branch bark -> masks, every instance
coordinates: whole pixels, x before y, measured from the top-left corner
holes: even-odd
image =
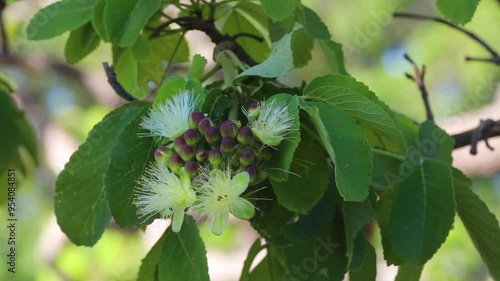
[[[479,141],[484,140],[487,147],[491,150],[494,148],[490,146],[487,140],[492,137],[500,136],[500,120],[495,121],[491,119],[486,120],[481,120],[478,127],[458,134],[452,135],[455,141],[454,149],[460,148],[469,145],[471,146],[470,151],[471,154],[476,155],[477,153],[477,145]]]

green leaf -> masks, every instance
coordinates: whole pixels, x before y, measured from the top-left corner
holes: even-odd
[[[248,252],[247,257],[245,260],[241,275],[239,280],[242,281],[249,281],[250,279],[250,269],[252,264],[255,259],[256,256],[262,251],[264,247],[261,245],[261,241],[258,237],[255,242],[252,245],[249,251]]]
[[[260,0],[262,8],[268,17],[274,21],[279,21],[284,19],[291,15],[295,9],[296,5],[296,0]]]
[[[378,191],[385,191],[392,188],[396,185],[398,181],[401,168],[403,164],[404,160],[403,156],[398,155],[387,152],[382,150],[376,149],[372,149],[373,155],[373,163],[372,186]]]
[[[251,223],[252,227],[257,230],[260,235],[266,239],[266,243],[278,246],[288,245],[290,244],[283,234],[282,231],[283,226],[289,223],[294,216],[294,214],[281,205],[275,200],[265,200],[268,202],[256,201],[256,215],[252,218]],[[266,194],[258,194],[262,198],[274,198],[274,194],[270,188],[268,191],[262,191]]]
[[[347,267],[347,259],[345,253],[345,246],[342,226],[340,217],[336,216],[330,226],[326,228],[318,238],[303,243],[297,244],[283,248],[283,254],[285,261],[285,266],[286,272],[282,275],[280,280],[290,280],[331,281],[339,281],[343,280]]]
[[[293,161],[290,168],[290,174],[288,181],[280,182],[274,181],[271,177],[270,181],[279,203],[292,211],[302,214],[307,214],[318,201],[322,198],[324,193],[328,186],[329,172],[328,166],[321,147],[311,139],[303,134],[302,140],[295,151]]]
[[[149,59],[151,55],[151,45],[148,38],[146,34],[142,34],[144,35],[139,36],[132,48],[132,53],[135,60],[139,62],[147,62]]]
[[[238,75],[238,77],[247,76],[257,76],[261,77],[272,78],[281,77],[287,75],[294,66],[293,62],[294,62],[291,44],[292,40],[292,36],[295,31],[302,29],[302,27],[297,23],[293,31],[285,35],[278,41],[273,44],[270,56],[264,61],[260,64],[254,66],[247,69]]]
[[[472,18],[476,10],[478,4],[481,0],[437,0],[437,5],[442,15],[453,22],[457,24],[464,24],[469,22]]]
[[[366,253],[365,258],[360,268],[356,270],[349,270],[349,281],[365,281],[376,280],[376,262],[377,262],[375,250],[371,244],[360,234],[363,239],[363,246]]]
[[[159,269],[159,281],[165,281],[177,280],[190,281],[194,280],[198,281],[209,280],[208,270],[205,247],[199,233],[195,220],[191,217],[186,215],[180,233],[174,233],[170,227],[167,231],[166,236],[159,262],[158,271]]]
[[[6,174],[6,170],[13,167],[16,161],[20,161],[19,149],[22,147],[26,149],[34,160],[38,162],[38,150],[36,137],[23,112],[18,109],[12,97],[8,94],[0,90],[0,131],[4,137],[0,137],[0,174]]]
[[[431,258],[445,240],[453,224],[455,212],[455,203],[450,166],[442,162],[430,159],[422,158],[420,154],[415,148],[411,147],[407,156],[402,173],[402,178],[400,182],[393,202],[389,220],[389,235],[393,246],[404,261],[416,264],[423,264]]]
[[[372,146],[403,155],[406,151],[406,143],[402,134],[391,115],[390,111],[386,105],[379,101],[375,94],[368,89],[364,84],[347,75],[335,74],[330,74],[315,79],[308,84],[304,90],[305,99],[319,101],[333,105],[346,112],[361,126]]]
[[[362,201],[366,199],[371,181],[372,165],[372,155],[371,150],[363,133],[354,121],[350,118],[348,114],[334,106],[326,104],[314,102],[308,102],[304,108],[308,114],[325,148],[335,165],[335,176],[338,190],[341,196],[347,201]]]
[[[298,102],[297,97],[287,94],[275,94],[264,102],[268,103],[275,102],[279,103],[283,102],[288,105],[288,111],[294,118],[292,130],[286,137],[286,139],[279,144],[271,159],[266,164],[264,168],[270,179],[276,182],[280,182],[287,181],[289,177],[289,172],[294,157],[294,153],[299,145],[301,139],[299,115]]]
[[[208,116],[222,123],[222,121],[224,110],[231,108],[232,102],[230,98],[226,97],[223,92],[220,88],[213,88],[208,91],[201,106],[201,111],[208,114]]]
[[[254,35],[263,39],[261,41],[245,36],[241,36],[237,38],[236,42],[240,44],[253,60],[260,62],[268,57],[270,53],[270,42],[268,38],[267,25],[261,21],[259,22],[264,16],[257,13],[260,8],[253,3],[241,2],[234,6],[226,5],[217,10],[216,19],[217,19],[215,23],[218,29],[224,34],[233,35],[245,33]],[[262,22],[264,26],[261,25]]]
[[[184,90],[192,90],[197,96],[202,96],[204,92],[203,88],[201,84],[197,79],[187,78],[182,77],[177,75],[172,75],[164,81],[158,90],[158,92],[153,104],[156,106],[163,103],[167,100],[178,94]]]
[[[293,32],[291,46],[292,47],[293,59],[294,66],[298,68],[306,65],[312,58],[311,50],[312,51],[314,44],[313,39],[306,34],[303,29]]]
[[[98,0],[94,8],[91,22],[94,29],[103,41],[107,42],[111,41],[108,34],[104,22],[104,11],[106,3],[106,0]]]
[[[304,6],[301,11],[301,22],[304,27],[306,34],[313,38],[321,40],[330,40],[331,35],[327,27],[323,22],[319,16],[314,11],[309,8]]]
[[[283,226],[283,232],[286,238],[292,242],[296,243],[315,238],[315,237],[319,236],[324,229],[332,220],[335,213],[336,201],[339,196],[335,186],[335,181],[333,176],[331,176],[330,181],[324,195],[321,199],[311,210],[308,215],[300,215],[297,222]]]
[[[147,104],[142,102],[133,102],[125,105],[111,112],[91,130],[86,140],[71,157],[63,170],[59,175],[56,183],[55,202],[55,212],[59,226],[72,242],[78,245],[92,246],[97,242],[109,222],[111,215],[106,198],[104,188],[104,177],[109,165],[109,155],[116,144],[120,133],[128,123],[142,113]]]
[[[149,281],[156,280],[158,268],[158,265],[164,242],[166,240],[168,231],[165,231],[164,233],[150,250],[142,261],[139,271],[138,276],[136,281]]]
[[[268,253],[260,263],[254,268],[250,274],[248,281],[260,281],[272,279],[273,280],[280,280],[284,273],[284,268],[281,259],[277,257],[276,251],[276,247],[268,247]]]
[[[436,125],[433,121],[427,120],[420,125],[419,132],[419,136],[418,143],[419,149],[425,157],[436,160],[444,162],[451,165],[452,161],[452,153],[454,145],[454,139],[450,137],[447,133]]]
[[[471,239],[487,267],[490,274],[494,280],[500,280],[500,250],[500,230],[499,223],[497,219],[487,206],[470,188],[471,183],[469,179],[465,176],[457,169],[453,169],[453,180],[455,192],[455,198],[457,206],[456,210],[466,229]]]
[[[0,91],[3,92],[8,93],[12,93],[16,92],[18,88],[17,84],[10,75],[5,72],[4,70],[0,69]]]
[[[349,260],[349,264],[352,263],[356,237],[358,236],[363,227],[370,223],[374,217],[374,210],[369,199],[362,202],[343,202],[342,205],[346,236],[347,248],[347,256]]]
[[[190,78],[196,79],[200,80],[204,73],[205,65],[206,67],[207,62],[206,58],[198,54],[196,54],[193,58],[192,60],[191,67],[187,75]]]
[[[139,36],[141,31],[145,26],[147,21],[156,11],[160,9],[161,4],[161,0],[131,0],[127,1],[117,0],[106,0],[106,5],[104,9],[104,22],[108,34],[112,43],[118,46],[123,47],[132,46]]]
[[[100,42],[100,38],[94,30],[92,24],[88,23],[83,26],[75,30],[71,31],[66,43],[64,51],[65,57],[67,62],[73,64],[78,62],[92,52],[99,46]]]
[[[389,236],[389,220],[391,211],[391,207],[394,199],[395,193],[395,189],[389,190],[383,193],[376,205],[376,219],[380,230],[384,256],[384,258],[387,262],[387,265],[398,265],[403,264],[403,261],[399,255],[394,248],[394,247]]]
[[[94,5],[95,7],[96,0],[82,0],[78,1],[70,0],[62,0],[54,3],[38,11],[30,21],[26,29],[28,40],[42,40],[52,38],[80,27],[92,19]]]
[[[327,62],[332,72],[337,73],[348,75],[347,71],[345,67],[343,50],[342,49],[342,45],[331,40],[324,41],[320,41],[320,46],[322,50],[326,57]]]
[[[106,194],[111,212],[117,224],[123,227],[139,227],[142,221],[137,215],[137,207],[133,204],[134,196],[134,188],[139,177],[143,174],[149,163],[154,160],[155,143],[152,137],[138,137],[141,130],[140,125],[143,116],[147,114],[149,107],[145,107],[142,112],[129,122],[118,136],[116,145],[112,150],[110,154],[110,163],[104,180]]]
[[[422,265],[404,264],[399,266],[397,275],[395,281],[419,281],[424,266]]]

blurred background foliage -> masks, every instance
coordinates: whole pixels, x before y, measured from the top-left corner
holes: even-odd
[[[15,276],[0,269],[0,280],[41,281],[78,280],[134,280],[142,258],[157,237],[149,232],[160,234],[166,223],[156,223],[145,233],[120,229],[112,226],[94,248],[78,247],[70,243],[59,230],[53,214],[53,198],[55,177],[92,127],[108,112],[122,102],[108,85],[101,63],[112,59],[109,45],[104,44],[80,63],[70,66],[65,63],[63,53],[66,35],[51,40],[31,42],[25,38],[26,23],[36,11],[54,1],[26,1],[12,3],[4,11],[3,16],[9,40],[10,55],[0,57],[0,68],[13,77],[19,88],[14,98],[26,113],[35,130],[40,147],[40,166],[28,162],[26,174],[18,173],[17,216],[18,267]],[[488,56],[482,48],[459,32],[437,23],[395,19],[391,15],[395,10],[430,15],[439,15],[434,1],[386,0],[302,0],[303,4],[318,12],[330,29],[334,40],[343,44],[348,72],[366,84],[390,107],[421,122],[425,115],[418,90],[415,85],[404,77],[404,72],[411,71],[409,64],[403,59],[403,53],[409,53],[416,62],[428,65],[427,82],[435,115],[439,118],[449,117],[476,109],[492,101],[499,80],[500,70],[492,64],[465,61],[464,56]],[[422,280],[488,280],[488,275],[463,226],[457,217],[454,228],[445,244],[425,268]],[[220,237],[211,236],[205,224],[200,229],[209,250],[209,267],[214,281],[235,280],[227,270],[231,269],[239,274],[246,252],[256,237],[247,224],[234,225]],[[498,0],[482,0],[474,17],[465,27],[475,32],[497,50],[500,46],[498,20],[500,16],[500,6]],[[473,188],[488,205],[496,216],[500,218],[500,172],[487,178],[475,178]],[[312,60],[305,68],[295,71],[284,80],[295,83],[301,79],[306,81],[329,71],[317,45]],[[201,53],[210,60],[213,46],[202,33],[189,34],[191,54]],[[379,237],[373,237],[373,243],[378,244],[379,264],[379,280],[391,280],[395,274],[394,269],[384,268]],[[5,257],[6,231],[0,232],[1,256]],[[5,222],[6,211],[0,211],[0,219]],[[220,266],[225,275],[219,274]],[[182,65],[176,69],[183,72]]]

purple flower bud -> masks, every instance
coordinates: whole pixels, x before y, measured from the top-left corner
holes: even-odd
[[[184,145],[182,145],[181,150],[180,148],[179,154],[184,161],[188,161],[194,157],[194,151],[193,147],[186,144]]]
[[[193,146],[197,145],[199,142],[201,138],[201,137],[199,133],[196,129],[188,129],[184,134],[184,141],[185,139],[186,144]]]
[[[249,165],[253,164],[253,163],[255,159],[256,155],[254,151],[250,149],[246,149],[246,150],[241,151],[239,155],[239,160],[242,166],[245,167]]]
[[[168,165],[171,171],[177,174],[182,167],[183,167],[184,163],[180,155],[173,155],[170,159]]]
[[[169,148],[165,146],[160,146],[162,147],[158,147],[155,151],[154,156],[157,162],[161,162],[168,163],[168,162],[170,158],[173,154],[175,152]]]
[[[249,105],[248,110],[248,116],[253,117],[251,118],[256,118],[258,117],[260,112],[260,108],[258,104],[257,103],[253,103]]]
[[[174,144],[174,148],[177,153],[180,153],[181,147],[186,144],[186,143],[183,137],[178,137],[180,138],[175,139]]]
[[[205,135],[206,130],[209,128],[214,126],[212,120],[209,118],[205,118],[201,120],[198,125],[198,131],[203,135]]]
[[[198,172],[198,164],[196,162],[190,161],[184,165],[184,167],[186,171],[192,179]]]
[[[246,166],[245,170],[250,176],[250,180],[252,181],[256,180],[256,178],[258,174],[258,172],[259,172],[257,167],[252,165],[247,167]]]
[[[223,122],[220,127],[220,132],[222,136],[222,137],[226,137],[235,138],[238,132],[237,124],[230,120],[227,120]]]
[[[205,133],[205,137],[207,141],[210,145],[214,146],[216,145],[219,140],[220,142],[221,137],[218,129],[214,127],[211,127],[207,129]]]
[[[222,164],[222,153],[217,149],[213,149],[209,151],[208,156],[208,160],[210,164],[214,166],[218,166]]]
[[[199,163],[203,163],[207,160],[208,154],[205,150],[201,149],[199,149],[196,153],[196,159]]]
[[[220,150],[225,153],[229,153],[233,152],[236,147],[236,143],[234,139],[235,138],[226,137],[222,139],[220,147]]]
[[[205,118],[205,115],[201,112],[199,112],[195,111],[190,114],[189,120],[189,124],[190,128],[194,129],[198,128],[198,125],[201,120]]]
[[[243,126],[239,131],[237,137],[237,139],[240,144],[245,144],[243,145],[250,144],[253,140],[253,136],[252,132],[250,128],[246,126]]]
[[[260,150],[257,155],[257,160],[260,161],[266,161],[270,159],[274,151],[274,149],[268,146],[266,146]]]

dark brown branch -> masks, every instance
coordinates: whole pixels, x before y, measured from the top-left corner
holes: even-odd
[[[409,79],[415,82],[421,93],[422,98],[425,106],[427,117],[428,120],[434,120],[434,117],[431,108],[428,96],[428,92],[424,81],[426,68],[424,64],[422,67],[423,68],[419,68],[417,64],[406,54],[405,53],[404,58],[413,65],[414,76],[408,73],[405,73],[405,76]]]
[[[467,56],[466,59],[468,61],[479,61],[492,63],[496,65],[500,65],[500,57],[498,53],[482,39],[474,33],[465,29],[446,20],[440,18],[429,16],[415,14],[409,13],[394,13],[394,17],[405,18],[420,20],[429,20],[437,22],[444,24],[461,32],[465,34],[482,46],[491,54],[491,58],[475,58]]]
[[[494,149],[489,145],[488,140],[490,137],[500,136],[500,120],[495,121],[491,119],[481,120],[478,127],[459,134],[452,135],[455,141],[454,149],[455,149],[469,145],[471,146],[470,153],[476,156],[477,152],[477,145],[479,141],[483,140],[486,142],[486,146],[491,150]]]
[[[263,42],[264,40],[263,38],[253,34],[249,33],[241,32],[243,33],[239,33],[232,36],[230,37],[234,40],[238,39],[240,37],[248,37],[253,39],[259,42]]]
[[[158,37],[162,32],[165,29],[170,25],[174,23],[178,24],[181,28],[186,31],[191,30],[198,30],[204,32],[209,38],[210,36],[211,41],[217,45],[219,45],[224,42],[229,42],[232,44],[224,44],[230,48],[240,60],[248,65],[252,66],[257,64],[248,54],[243,48],[243,47],[236,42],[237,36],[246,36],[250,37],[250,34],[236,35],[235,34],[236,38],[232,38],[235,36],[229,36],[221,33],[216,27],[213,20],[209,20],[198,17],[178,17],[180,18],[173,19],[166,22],[153,29],[151,37]],[[256,36],[252,35],[253,38],[257,40]]]
[[[109,62],[102,62],[103,66],[106,73],[107,79],[108,77],[108,82],[118,95],[124,99],[128,101],[133,101],[137,100],[137,99],[128,93],[118,81],[116,75],[116,74],[113,69],[108,63]]]
[[[10,54],[9,50],[7,33],[6,32],[5,24],[3,16],[3,12],[7,5],[5,1],[3,0],[1,1],[0,2],[0,28],[1,44],[1,48],[0,52],[2,56],[6,56]]]

